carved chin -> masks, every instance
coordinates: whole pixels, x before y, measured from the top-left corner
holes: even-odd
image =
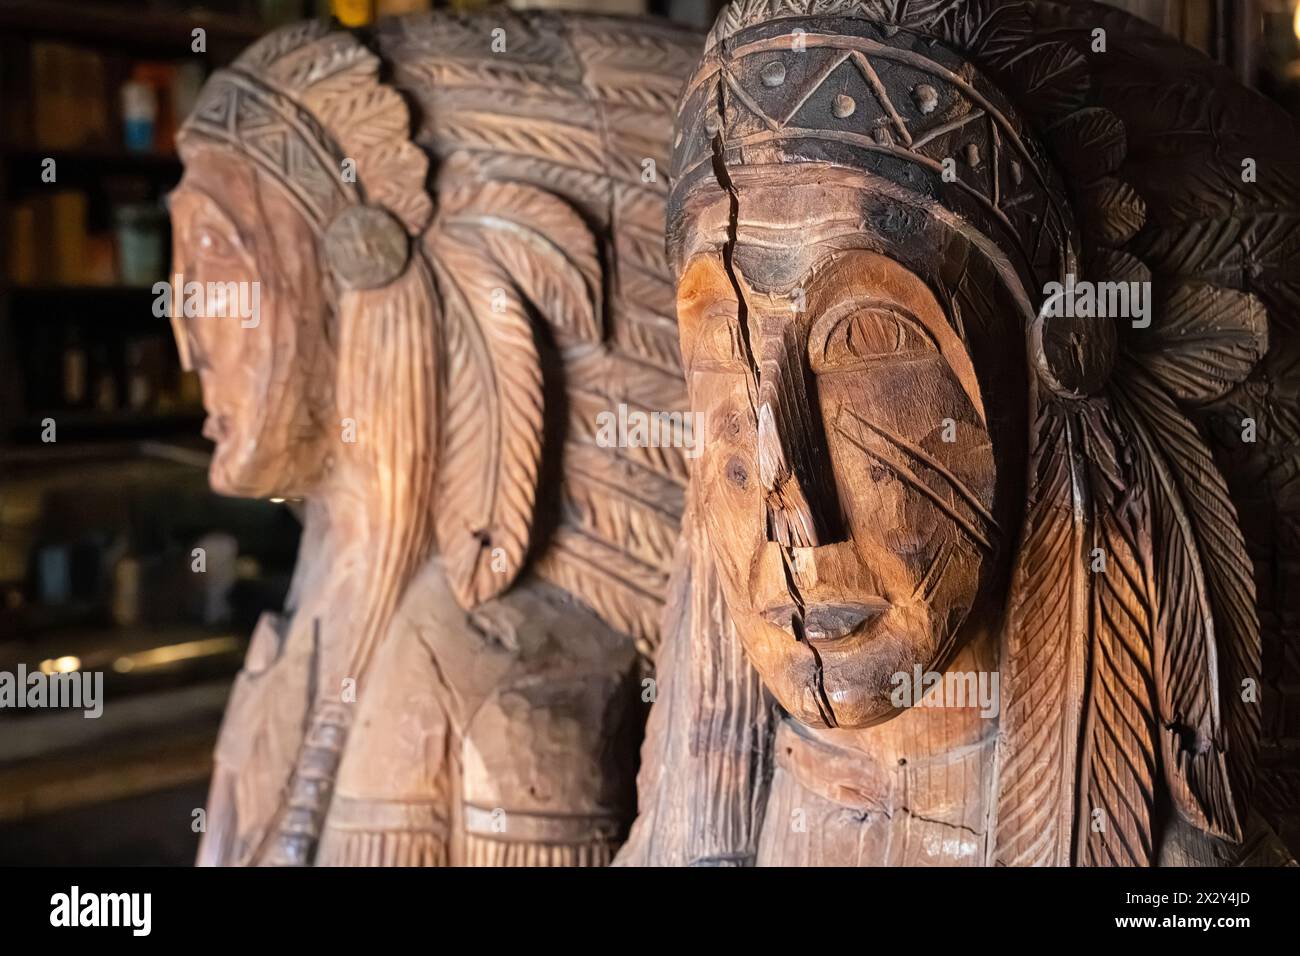
[[[280,474],[280,469],[268,466],[259,453],[256,445],[250,446],[248,440],[237,435],[233,435],[218,442],[213,454],[209,470],[209,483],[214,491],[225,496],[248,498],[298,497],[286,487],[288,476]]]
[[[748,655],[774,697],[791,716],[812,727],[862,728],[887,721],[905,710],[894,702],[897,673],[911,674],[916,664],[926,671],[932,664],[931,643],[888,632],[875,632],[869,641],[844,647],[824,648],[805,642],[796,642],[784,635],[773,639],[772,630],[761,625],[742,634]]]
[[[209,471],[209,482],[212,490],[219,494],[232,497],[257,498],[278,497],[273,490],[266,488],[265,475],[258,475],[255,469],[242,466],[233,455],[222,455],[223,448],[218,447],[214,454]]]

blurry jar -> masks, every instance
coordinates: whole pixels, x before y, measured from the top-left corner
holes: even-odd
[[[131,203],[114,208],[114,218],[121,282],[127,285],[143,286],[151,285],[165,273],[164,213],[156,205],[148,203]]]

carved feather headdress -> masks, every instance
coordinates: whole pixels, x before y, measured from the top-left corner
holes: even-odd
[[[534,556],[540,572],[583,598],[616,627],[635,635],[647,651],[655,643],[685,475],[685,459],[673,449],[602,450],[570,433],[591,431],[594,412],[625,401],[668,410],[684,406],[671,312],[671,284],[661,250],[663,177],[645,179],[641,156],[667,158],[667,130],[676,83],[696,51],[691,37],[647,24],[500,13],[490,24],[508,24],[512,55],[487,55],[481,47],[488,21],[434,15],[385,20],[373,38],[393,76],[389,84],[377,82],[380,60],[354,36],[313,23],[284,28],[254,45],[229,69],[214,73],[182,137],[183,145],[201,138],[237,147],[283,183],[319,230],[335,269],[393,258],[400,241],[379,231],[383,218],[347,223],[375,206],[393,214],[424,253],[437,288],[439,448],[434,520],[438,548],[457,599],[468,609],[507,590]],[[536,498],[564,443],[565,493],[585,519],[574,533],[562,525],[544,548],[537,547]],[[545,394],[564,391],[571,421],[547,420]],[[619,248],[602,249],[589,222],[605,218]],[[562,354],[563,374],[544,373],[547,348]],[[427,184],[430,153],[437,161],[435,216]],[[338,175],[345,161],[353,165],[355,184]],[[416,123],[398,89],[417,104]]]
[[[1029,498],[1010,589],[1002,655],[1003,701],[989,862],[1000,864],[1146,865],[1154,862],[1167,807],[1209,835],[1242,839],[1260,735],[1261,638],[1253,567],[1221,462],[1234,456],[1274,482],[1291,453],[1235,443],[1214,456],[1208,436],[1216,421],[1241,436],[1241,409],[1253,407],[1279,431],[1295,414],[1271,412],[1279,395],[1295,394],[1295,363],[1269,366],[1269,325],[1291,329],[1300,310],[1300,246],[1294,241],[1300,176],[1292,160],[1300,140],[1293,122],[1199,56],[1114,10],[1086,3],[989,0],[737,0],[721,14],[680,105],[669,228],[670,250],[682,241],[683,212],[696,189],[717,188],[718,168],[815,162],[857,170],[886,210],[871,235],[932,283],[979,364],[981,352],[1024,341],[1030,403]],[[1095,282],[1150,282],[1156,300],[1149,329],[1106,318],[1062,318],[1045,309],[1048,285],[1072,275]],[[1246,157],[1259,164],[1258,183],[1242,182]]]

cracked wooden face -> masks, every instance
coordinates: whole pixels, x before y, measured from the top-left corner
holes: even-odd
[[[173,273],[186,285],[176,291],[173,326],[184,365],[199,373],[207,418],[203,432],[215,445],[210,471],[211,486],[221,493],[246,497],[303,497],[319,477],[326,453],[328,420],[333,417],[332,361],[325,327],[328,315],[313,231],[286,191],[271,178],[231,150],[208,148],[187,160],[185,176],[169,201],[173,228]],[[235,289],[250,316],[224,314],[208,293],[209,283]],[[204,296],[193,301],[184,290],[197,282]],[[197,300],[199,310],[185,308]]]
[[[731,615],[751,660],[785,709],[815,726],[862,727],[898,713],[890,698],[896,674],[942,667],[979,592],[983,566],[993,550],[994,455],[970,356],[932,292],[915,274],[885,255],[859,248],[861,221],[855,212],[842,218],[832,211],[843,198],[821,187],[785,184],[735,188],[734,242],[706,227],[732,199],[723,195],[708,209],[697,207],[678,287],[679,327],[693,408],[706,413],[705,445],[696,472],[704,521]]]

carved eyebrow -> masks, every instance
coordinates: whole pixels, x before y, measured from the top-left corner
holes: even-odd
[[[745,351],[740,340],[741,331],[738,316],[730,311],[722,315],[712,310],[712,306],[723,299],[719,297],[712,300],[701,317],[701,324],[706,327],[696,331],[692,338],[690,355],[686,357],[686,368],[693,368],[696,364],[698,353],[711,342],[710,335],[715,333],[711,328],[712,322],[722,322],[726,324],[732,356],[738,360],[744,360]],[[707,360],[707,355],[703,360]]]
[[[938,342],[928,328],[908,310],[894,301],[868,296],[854,296],[819,316],[809,331],[808,340],[809,344],[820,343],[819,348],[824,348],[825,340],[835,328],[840,321],[856,312],[866,309],[877,309],[888,312],[909,329],[917,334],[936,352],[941,351]]]
[[[168,204],[178,196],[187,199],[204,199],[220,207],[219,200],[212,194],[200,187],[183,179],[168,194]]]
[[[859,235],[863,229],[863,224],[860,216],[831,212],[823,216],[794,223],[781,220],[768,220],[740,217],[735,225],[740,243],[766,248],[782,248],[787,245],[790,236],[795,236],[801,244],[814,245],[846,236]],[[830,257],[825,255],[819,262]]]

